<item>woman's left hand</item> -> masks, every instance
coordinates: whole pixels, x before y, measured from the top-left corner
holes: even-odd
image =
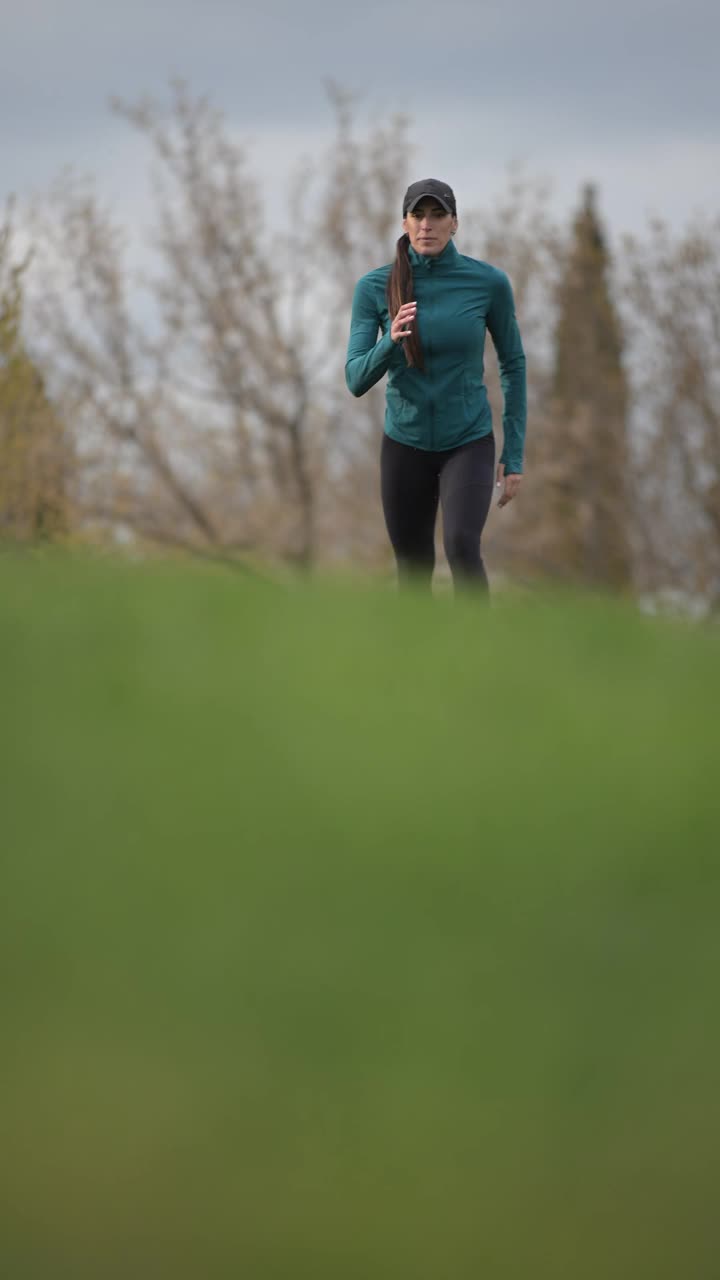
[[[499,487],[504,479],[504,488],[497,505],[502,508],[517,495],[522,479],[522,475],[518,473],[513,473],[505,476],[505,464],[499,463],[497,469],[497,487]]]

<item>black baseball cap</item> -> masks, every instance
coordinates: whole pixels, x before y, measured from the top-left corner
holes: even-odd
[[[447,183],[434,179],[425,179],[411,184],[406,191],[403,203],[403,217],[425,197],[433,198],[449,213],[456,216],[456,200],[453,192]]]

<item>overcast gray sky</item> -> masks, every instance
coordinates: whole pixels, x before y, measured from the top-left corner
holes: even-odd
[[[647,212],[658,213],[680,228],[694,210],[720,211],[720,2],[714,0],[465,0],[362,0],[128,0],[108,5],[99,0],[0,0],[0,197],[43,189],[66,163],[95,174],[123,217],[140,221],[147,205],[147,154],[141,141],[107,109],[110,95],[165,94],[170,76],[181,75],[223,109],[234,132],[250,141],[254,167],[264,181],[272,216],[277,216],[286,178],[301,153],[318,151],[332,126],[323,84],[326,76],[363,95],[369,112],[404,110],[411,116],[414,151],[411,177],[439,176],[454,185],[460,208],[487,203],[500,188],[509,161],[552,179],[559,209],[574,205],[580,185],[590,179],[599,184],[601,209],[612,233],[642,228]]]

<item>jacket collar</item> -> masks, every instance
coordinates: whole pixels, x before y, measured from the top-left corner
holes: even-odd
[[[439,267],[445,269],[452,268],[456,265],[459,255],[452,238],[439,255],[420,255],[409,245],[408,250],[408,257],[413,268],[423,270],[430,270],[434,271]]]

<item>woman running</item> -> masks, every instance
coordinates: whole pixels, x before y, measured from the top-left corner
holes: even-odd
[[[435,561],[434,535],[438,504],[442,507],[444,548],[456,588],[468,584],[487,592],[488,583],[480,551],[481,536],[492,498],[495,463],[495,441],[490,407],[484,382],[484,346],[486,329],[490,332],[498,357],[504,402],[503,423],[504,445],[497,469],[496,484],[503,487],[498,506],[503,507],[515,497],[521,484],[526,420],[526,381],[525,358],[509,278],[498,268],[459,253],[452,241],[458,226],[455,196],[446,183],[430,178],[411,184],[403,198],[403,234],[398,241],[394,262],[362,276],[355,288],[345,374],[349,390],[359,398],[388,372],[385,424],[381,452],[381,495],[387,530],[397,561],[399,583],[419,582],[430,588]]]

